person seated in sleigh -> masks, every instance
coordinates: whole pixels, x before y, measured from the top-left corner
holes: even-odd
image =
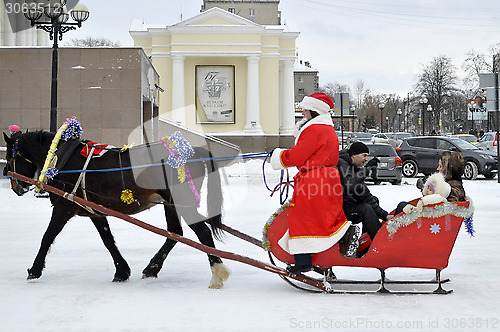
[[[420,213],[422,210],[423,206],[449,201],[449,202],[466,201],[466,193],[461,179],[464,171],[465,163],[462,155],[456,151],[444,151],[440,159],[437,172],[426,179],[422,189],[423,198],[418,201],[416,207]],[[395,216],[403,212],[408,213],[415,207],[407,202],[400,202],[395,211]]]
[[[362,224],[363,231],[368,234],[369,239],[373,240],[376,234],[382,225],[380,220],[385,221],[389,220],[392,216],[379,205],[379,199],[371,193],[365,182],[366,176],[366,171],[363,166],[367,161],[369,153],[368,147],[363,142],[355,142],[347,149],[340,151],[339,163],[337,167],[340,173],[343,191],[343,209],[347,217],[355,226],[355,231],[350,233],[346,246],[347,246],[346,257],[356,257],[364,255],[368,249],[364,248],[358,255],[359,238],[361,237],[361,231],[357,224]]]
[[[286,251],[294,256],[295,264],[288,267],[288,272],[294,274],[305,272],[312,270],[312,255],[328,249],[342,239],[350,225],[342,209],[342,190],[339,173],[336,167],[338,162],[339,152],[339,143],[329,111],[335,106],[332,97],[322,93],[316,93],[305,97],[299,105],[303,110],[304,119],[298,122],[298,134],[294,146],[290,149],[277,148],[272,152],[270,160],[271,166],[276,170],[295,166],[299,171],[294,179],[294,190],[293,197],[290,203],[288,219],[288,231],[277,243]]]

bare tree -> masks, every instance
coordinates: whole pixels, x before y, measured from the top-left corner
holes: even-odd
[[[486,72],[488,67],[488,63],[487,63],[484,55],[478,53],[472,50],[467,53],[467,57],[462,66],[462,68],[466,73],[464,80],[464,85],[466,89],[470,89],[475,90],[479,88],[479,74],[482,72]]]
[[[417,76],[416,92],[421,95],[426,94],[433,111],[428,115],[424,115],[429,119],[428,126],[426,129],[439,131],[439,119],[441,119],[441,114],[444,110],[446,98],[458,91],[457,84],[458,79],[456,73],[456,69],[449,58],[445,56],[440,56],[433,59],[430,65],[424,68],[421,74]]]
[[[335,93],[349,93],[350,89],[348,85],[344,85],[337,82],[333,82],[335,83],[328,83],[325,85],[320,87],[318,91],[332,96],[333,97]]]
[[[120,47],[120,43],[109,40],[102,37],[96,37],[88,36],[84,38],[77,38],[71,39],[71,41],[70,46],[87,47]]]
[[[362,103],[365,96],[369,93],[369,89],[366,88],[365,82],[363,79],[359,79],[356,83],[354,87],[354,92],[353,92],[356,102],[356,106],[357,108],[361,108]]]
[[[385,121],[386,111],[386,107],[381,112],[379,105],[386,102],[387,96],[385,95],[377,95],[367,94],[364,99],[364,103],[365,113],[364,120],[362,120],[363,125],[365,130],[377,128],[381,132],[383,127],[386,129]]]
[[[479,89],[479,73],[489,73],[498,72],[500,68],[500,42],[489,47],[490,54],[488,55],[477,53],[476,51],[472,50],[467,53],[467,57],[462,65],[462,69],[466,72],[466,76],[464,79],[464,84],[467,90],[475,90]]]

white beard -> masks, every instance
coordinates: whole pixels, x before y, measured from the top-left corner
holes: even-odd
[[[296,123],[294,130],[294,137],[297,137],[299,134],[300,130],[305,124],[308,120],[304,117]]]

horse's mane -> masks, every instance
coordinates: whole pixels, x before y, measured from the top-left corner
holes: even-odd
[[[33,131],[24,133],[19,136],[19,149],[24,151],[28,154],[31,155],[34,160],[40,161],[44,161],[48,152],[51,143],[55,135],[52,133],[40,130],[36,130],[38,131]]]

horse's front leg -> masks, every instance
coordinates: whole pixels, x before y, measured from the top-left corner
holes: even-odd
[[[119,282],[126,281],[130,278],[131,271],[129,266],[119,251],[117,247],[110,229],[109,224],[106,217],[100,216],[94,216],[90,217],[94,225],[98,231],[101,238],[105,246],[111,254],[116,269],[114,277],[113,282]]]
[[[56,205],[53,209],[51,219],[49,223],[48,227],[44,234],[42,239],[40,248],[31,268],[28,269],[28,280],[40,278],[42,274],[42,271],[45,266],[45,260],[48,252],[52,244],[57,236],[61,231],[64,227],[69,219],[74,216],[74,210],[69,209],[67,206]]]

